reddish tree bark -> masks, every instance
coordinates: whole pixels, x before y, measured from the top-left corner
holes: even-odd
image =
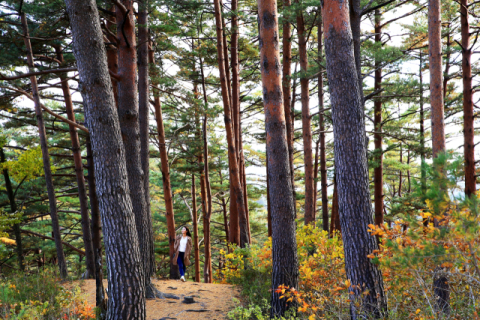
[[[465,194],[470,197],[475,193],[476,189],[474,146],[474,124],[473,101],[472,76],[471,62],[472,50],[470,46],[469,15],[467,11],[468,5],[468,0],[461,0],[461,19],[462,51],[462,67],[463,89],[463,100],[464,122],[464,147],[465,169]]]
[[[167,150],[166,146],[165,133],[159,92],[154,92],[154,102],[155,114],[159,143],[159,147],[161,162],[162,181],[164,193],[165,207],[166,211],[167,231],[169,242],[169,254],[171,261],[175,255],[174,248],[176,234],[175,233],[175,222],[173,204],[171,185]],[[151,73],[154,80],[156,75],[155,66],[154,52],[150,45],[149,52],[149,61],[152,67]],[[178,266],[174,265],[170,260],[170,277],[178,280],[179,276]]]
[[[301,75],[300,81],[301,87],[302,119],[302,128],[304,156],[305,186],[305,212],[304,214],[305,224],[315,223],[314,186],[313,158],[312,149],[312,144],[311,121],[309,103],[309,81],[307,75],[308,66],[307,47],[303,14],[300,12],[297,13],[297,25],[299,44],[299,52]]]
[[[445,152],[444,114],[442,59],[441,24],[441,4],[440,0],[429,0],[428,22],[429,50],[430,76],[430,96],[431,110],[432,132],[432,141],[433,157],[435,158],[441,153]]]
[[[224,109],[224,117],[228,148],[228,155],[231,181],[230,181],[233,191],[231,195],[231,201],[235,200],[236,208],[237,206],[240,228],[240,245],[248,243],[248,229],[241,226],[246,226],[246,215],[243,190],[239,175],[239,171],[236,153],[235,142],[235,138],[232,124],[230,103],[228,93],[227,81],[225,67],[225,60],[223,44],[223,29],[220,2],[219,0],[214,0],[215,16],[217,31],[217,44],[218,64],[220,76],[222,94]],[[233,229],[233,225],[230,233],[234,233]]]
[[[384,220],[383,184],[383,149],[382,144],[383,140],[382,131],[382,101],[379,93],[374,100],[374,143],[375,147],[374,156],[375,165],[374,172],[374,196],[375,218],[375,225],[382,225]],[[375,74],[374,91],[380,91],[382,87],[382,71],[381,62],[377,57],[375,60]],[[380,11],[377,9],[375,12],[375,42],[377,45],[381,45],[382,28]]]
[[[318,79],[318,88],[319,110],[319,126],[320,132],[319,136],[320,144],[320,176],[321,182],[322,204],[322,208],[323,230],[328,231],[329,229],[328,200],[326,158],[326,151],[324,113],[324,101],[323,78],[323,72],[320,72]],[[319,61],[322,61],[323,57],[323,29],[322,20],[320,15],[318,27],[318,51]]]
[[[154,260],[153,233],[151,219],[146,201],[144,183],[146,175],[142,168],[141,153],[141,144],[139,122],[139,106],[137,80],[137,58],[133,0],[123,0],[117,4],[116,13],[117,25],[118,60],[119,64],[117,84],[118,90],[118,115],[120,122],[123,143],[125,147],[128,178],[130,195],[135,215],[135,220],[142,259],[142,264],[147,297],[152,298],[156,295],[150,278],[153,273]]]
[[[272,285],[271,318],[281,316],[290,308],[295,306],[284,299],[280,299],[281,294],[277,293],[276,289],[281,285],[293,288],[298,288],[298,264],[295,233],[295,215],[290,165],[289,161],[285,117],[282,98],[282,83],[280,65],[277,6],[275,0],[258,0],[259,34],[260,55],[266,132],[266,148],[268,156],[267,165],[268,169],[269,195],[271,207],[272,229]]]
[[[52,223],[53,235],[54,235],[58,264],[60,272],[60,276],[65,279],[68,275],[68,272],[65,257],[62,245],[56,204],[56,200],[52,177],[50,161],[44,123],[38,89],[36,76],[32,75],[30,78],[35,107],[35,111],[42,153],[44,170],[49,203],[50,214]],[[34,64],[33,55],[25,13],[20,13],[23,30],[24,42],[26,49],[27,60],[29,71],[30,73],[34,72]]]

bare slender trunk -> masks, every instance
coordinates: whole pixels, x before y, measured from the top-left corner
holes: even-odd
[[[320,169],[322,201],[322,208],[323,230],[328,231],[329,229],[328,204],[328,200],[326,158],[326,141],[325,143],[324,105],[323,72],[320,72],[318,79],[318,89],[319,111],[319,124],[320,132],[319,136],[320,144]],[[322,61],[323,57],[323,23],[320,15],[318,27],[318,51],[319,61]],[[322,69],[319,71],[323,71]]]
[[[305,212],[304,214],[305,224],[315,223],[314,186],[313,160],[312,151],[312,142],[311,123],[309,103],[309,81],[307,77],[308,64],[307,51],[307,46],[303,14],[299,11],[297,14],[297,25],[299,44],[299,51],[301,74],[300,82],[301,86],[302,119],[302,128],[304,156],[305,186]]]
[[[230,181],[233,191],[230,199],[234,200],[238,211],[239,222],[240,226],[240,245],[243,246],[248,243],[248,229],[241,226],[246,226],[246,214],[244,200],[243,189],[239,177],[239,172],[238,163],[236,157],[235,138],[232,124],[230,103],[228,93],[227,81],[225,67],[225,60],[223,44],[223,31],[221,9],[219,0],[214,0],[215,16],[217,31],[217,46],[218,62],[224,109],[224,117],[228,148],[229,165],[231,176],[231,181]]]
[[[434,159],[446,151],[445,140],[444,108],[442,64],[441,18],[441,0],[429,0],[428,21],[429,55],[430,79],[430,95],[432,130],[432,150]],[[447,277],[440,272],[434,276],[434,285],[435,309],[446,314],[450,314],[450,291]],[[443,171],[443,167],[438,168],[438,170]],[[436,271],[442,268],[437,267]]]
[[[375,97],[374,104],[374,143],[375,147],[374,156],[375,161],[374,176],[374,186],[375,220],[375,224],[381,226],[384,220],[383,181],[383,149],[382,145],[383,141],[382,128],[382,101],[379,93],[379,95]],[[382,73],[381,62],[377,57],[375,60],[375,74],[374,91],[381,90],[382,86]],[[380,12],[377,8],[375,11],[375,43],[381,44],[382,29]]]
[[[462,67],[463,89],[464,132],[464,147],[465,169],[465,194],[470,197],[475,193],[476,189],[475,163],[474,148],[475,150],[474,137],[474,122],[473,103],[472,74],[471,62],[472,50],[470,46],[469,15],[467,11],[468,4],[468,0],[461,0],[461,23],[462,47]]]
[[[55,243],[60,276],[65,279],[68,275],[68,273],[60,232],[59,222],[57,213],[55,192],[52,177],[51,168],[44,123],[42,112],[41,104],[38,91],[36,76],[32,75],[30,78],[31,82],[32,92],[34,100],[35,110],[42,154],[46,184],[49,202],[49,206],[53,232]],[[21,18],[24,35],[24,41],[27,53],[27,60],[30,73],[34,72],[34,65],[33,54],[29,36],[28,27],[25,13],[21,13]]]
[[[75,169],[76,178],[77,182],[80,206],[82,231],[85,250],[86,272],[85,278],[95,278],[95,260],[88,208],[88,203],[85,180],[83,172],[83,166],[79,138],[76,129],[73,125],[69,124],[69,130],[72,147]],[[75,117],[73,104],[68,83],[67,76],[64,72],[60,74],[61,83],[67,115],[70,121],[75,122]],[[54,45],[58,61],[63,65],[64,61],[62,50],[60,46]]]
[[[192,186],[191,190],[192,194],[193,222],[192,220],[193,226],[194,237],[193,242],[194,242],[194,246],[195,266],[194,264],[195,271],[195,282],[200,282],[200,268],[199,253],[198,230],[198,225],[197,220],[198,222],[197,211],[196,191],[195,180],[195,176],[193,172],[192,175]]]
[[[145,247],[147,251],[143,253],[145,274],[146,298],[155,298],[159,293],[151,281],[151,277],[155,275],[155,263],[154,240],[153,226],[150,205],[149,176],[149,104],[150,106],[149,97],[149,42],[148,19],[148,0],[138,0],[138,35],[139,39],[138,50],[138,86],[139,108],[140,155],[140,163],[144,176],[143,183],[145,202],[145,216],[142,221],[143,227],[141,232],[144,233],[146,243]]]
[[[282,37],[283,45],[283,72],[282,85],[286,126],[288,151],[289,155],[289,163],[291,174],[293,193],[293,197],[295,200],[294,179],[294,166],[293,162],[294,158],[293,121],[294,121],[292,113],[293,106],[291,92],[291,66],[292,60],[291,39],[292,35],[291,26],[287,12],[290,8],[291,4],[291,0],[283,0],[284,19],[283,28],[283,39]]]
[[[203,130],[204,156],[204,173],[205,181],[206,203],[206,213],[203,220],[204,222],[204,246],[205,250],[204,275],[204,283],[212,283],[213,281],[212,267],[211,244],[210,223],[212,211],[212,202],[211,189],[209,175],[208,152],[207,127],[207,114],[204,115]]]
[[[154,92],[154,102],[155,114],[159,143],[159,147],[161,162],[162,181],[164,194],[166,212],[167,230],[169,242],[169,255],[171,260],[173,260],[174,255],[175,231],[175,222],[173,205],[173,201],[169,168],[164,126],[159,92]],[[150,46],[149,55],[149,61],[151,66],[152,80],[156,75],[154,53],[153,49]],[[178,267],[170,261],[170,277],[173,279],[179,279],[180,277]]]
[[[421,149],[420,153],[421,159],[421,184],[422,194],[424,197],[426,190],[426,180],[425,157],[425,141],[424,118],[425,120],[424,113],[423,87],[423,75],[422,71],[423,67],[423,61],[422,48],[419,51],[419,82],[420,90],[419,94],[420,116],[420,139]]]
[[[318,178],[319,158],[319,157],[320,138],[316,143],[315,154],[313,170],[314,169],[313,179],[314,181],[314,210],[316,216],[317,208],[317,202],[318,194],[317,196],[318,190],[318,182],[317,184]],[[314,224],[315,226],[315,221]]]

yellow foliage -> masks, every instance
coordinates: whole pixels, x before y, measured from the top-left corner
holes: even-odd
[[[16,241],[15,240],[4,237],[0,237],[0,242],[2,242],[7,245],[16,245]]]

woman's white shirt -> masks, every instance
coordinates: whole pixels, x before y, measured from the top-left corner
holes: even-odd
[[[187,241],[188,243],[188,238],[187,236],[183,237],[183,235],[180,241],[179,251],[181,252],[185,252],[186,251]]]

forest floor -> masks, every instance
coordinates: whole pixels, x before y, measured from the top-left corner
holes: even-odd
[[[239,289],[232,285],[216,284],[197,283],[189,281],[183,282],[176,280],[152,280],[157,289],[164,293],[174,294],[180,298],[179,300],[173,299],[154,299],[146,301],[147,320],[198,320],[221,320],[226,319],[227,312],[231,310],[235,307],[233,298],[239,299],[240,295]],[[86,296],[87,300],[90,305],[95,306],[95,280],[83,280],[78,282],[82,291]],[[185,296],[193,296],[195,303],[187,304],[183,302]],[[107,288],[106,280],[104,284]]]

